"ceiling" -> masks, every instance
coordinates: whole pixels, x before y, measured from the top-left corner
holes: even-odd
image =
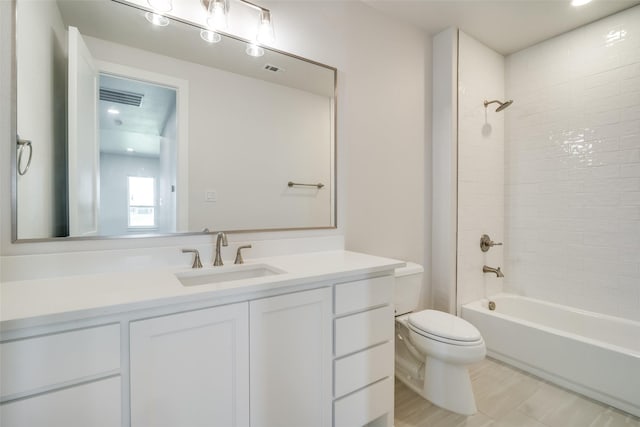
[[[508,55],[545,40],[630,7],[640,4],[640,0],[594,0],[590,3],[579,7],[570,6],[570,0],[362,0],[367,4],[389,15],[394,16],[424,29],[430,34],[435,34],[449,27],[457,27],[503,55]]]

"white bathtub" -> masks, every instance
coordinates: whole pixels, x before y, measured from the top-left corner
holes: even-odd
[[[552,382],[640,417],[640,323],[515,295],[501,294],[490,298],[496,303],[495,311],[488,310],[486,299],[462,306],[462,317],[477,327],[485,340],[489,356],[496,358]]]

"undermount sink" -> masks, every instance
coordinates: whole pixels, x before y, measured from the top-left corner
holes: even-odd
[[[266,264],[244,264],[240,265],[234,265],[219,267],[215,267],[204,270],[191,271],[187,272],[178,273],[174,274],[183,286],[194,286],[225,282],[229,282],[238,280],[270,276],[284,273],[286,272]]]

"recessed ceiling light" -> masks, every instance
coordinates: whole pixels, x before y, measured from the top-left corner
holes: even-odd
[[[221,41],[221,35],[213,31],[203,29],[200,33],[201,38],[205,41],[209,43],[217,43]]]
[[[169,19],[162,15],[151,12],[145,12],[145,17],[148,21],[154,25],[164,27],[162,26],[167,26],[169,23]]]
[[[120,114],[120,111],[114,108],[110,108],[106,111],[110,114],[116,115]]]
[[[249,56],[256,57],[260,57],[264,55],[264,49],[254,44],[249,44],[247,48],[246,47],[246,52]]]
[[[593,0],[572,0],[571,3],[571,5],[576,7],[584,5],[591,2]]]
[[[127,152],[133,152],[136,150],[132,149],[134,148],[128,147],[126,149]]]

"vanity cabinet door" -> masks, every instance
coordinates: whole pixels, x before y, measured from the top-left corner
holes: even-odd
[[[251,427],[329,427],[332,421],[332,298],[331,287],[312,290],[257,300],[250,301],[250,337],[251,359],[250,365],[251,399]]]
[[[131,427],[217,426],[249,427],[249,394],[248,303],[240,303],[132,322],[130,327],[131,387]]]
[[[0,404],[0,426],[7,427],[116,427],[121,426],[121,380],[119,376],[87,383],[37,395],[30,397]]]

